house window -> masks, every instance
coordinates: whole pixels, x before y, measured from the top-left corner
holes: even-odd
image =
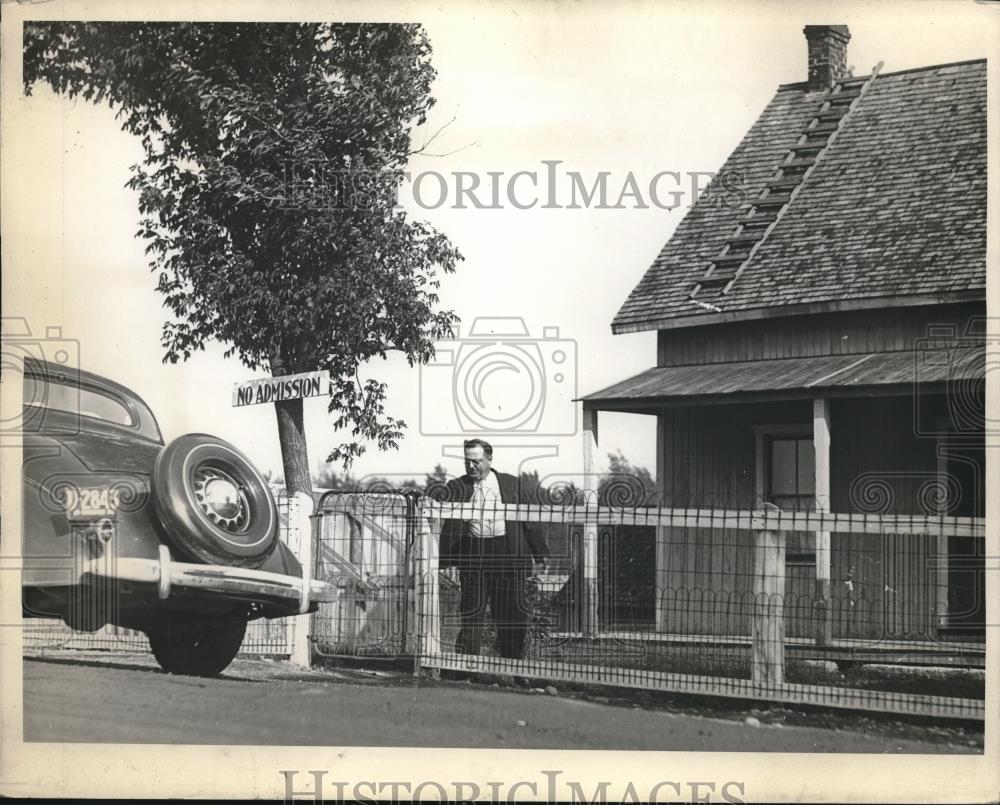
[[[770,502],[784,511],[810,511],[815,509],[815,449],[810,426],[759,426],[755,429],[757,437],[757,480],[758,502]],[[786,564],[815,564],[815,534],[811,532],[786,532]]]
[[[812,435],[806,437],[773,436],[768,439],[769,448],[766,499],[782,509],[799,511],[810,510],[814,507],[815,495],[815,455]]]

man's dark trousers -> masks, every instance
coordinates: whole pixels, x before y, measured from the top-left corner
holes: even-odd
[[[472,550],[460,567],[461,598],[460,607],[462,622],[458,650],[466,654],[480,654],[487,604],[497,631],[497,649],[501,657],[516,659],[523,658],[530,613],[527,604],[525,590],[528,572],[524,557],[520,557],[512,550],[508,537],[468,538]]]

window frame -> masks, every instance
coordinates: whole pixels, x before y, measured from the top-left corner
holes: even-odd
[[[81,378],[74,378],[68,382],[54,381],[43,375],[37,375],[47,386],[56,385],[96,395],[119,405],[130,416],[130,422],[126,424],[81,411],[73,411],[28,401],[23,404],[25,408],[38,412],[42,422],[48,422],[47,417],[54,417],[58,420],[75,419],[81,424],[89,422],[91,427],[106,428],[129,433],[148,440],[162,442],[162,435],[154,418],[149,411],[151,428],[145,427],[140,405],[144,405],[112,388]],[[47,433],[44,425],[37,433]]]
[[[763,508],[764,502],[772,502],[771,485],[771,445],[775,439],[798,440],[802,439],[814,441],[814,431],[812,422],[758,425],[753,426],[755,438],[755,508]],[[815,566],[816,560],[815,532],[811,532],[811,550],[786,551],[786,564]],[[816,507],[815,480],[815,463],[814,465],[814,493],[810,496],[797,496],[803,499],[811,497],[811,504],[808,510],[813,512]]]

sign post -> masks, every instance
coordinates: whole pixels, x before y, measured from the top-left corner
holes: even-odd
[[[301,563],[303,577],[302,610],[291,624],[292,643],[290,647],[291,663],[307,669],[311,663],[310,633],[312,626],[312,618],[308,611],[307,591],[313,575],[313,547],[312,515],[314,506],[312,498],[302,492],[287,498],[286,533],[282,536],[297,543],[293,548]],[[292,400],[329,396],[329,374],[326,370],[252,380],[234,385],[231,406],[238,407],[268,403],[280,403]]]

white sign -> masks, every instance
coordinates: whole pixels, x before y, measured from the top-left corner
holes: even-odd
[[[329,373],[325,370],[285,376],[253,380],[234,386],[232,406],[239,407],[255,404],[278,402],[295,399],[324,396],[328,394]]]

